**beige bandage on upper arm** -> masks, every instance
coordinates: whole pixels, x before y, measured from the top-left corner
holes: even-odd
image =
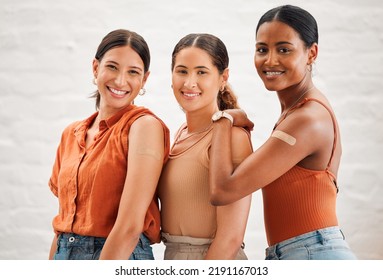
[[[271,137],[274,137],[279,139],[292,146],[295,145],[296,141],[296,138],[282,131],[278,130],[277,130],[272,133]]]
[[[140,155],[150,156],[156,159],[157,160],[161,160],[161,156],[160,152],[157,151],[153,149],[147,148],[140,148],[137,150],[137,154]]]

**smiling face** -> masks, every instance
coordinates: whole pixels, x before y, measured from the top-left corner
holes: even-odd
[[[220,74],[216,66],[212,64],[212,60],[207,52],[196,47],[188,47],[181,50],[176,56],[173,70],[172,71],[172,85],[174,94],[176,99],[185,112],[191,112],[199,110],[208,110],[209,114],[216,111],[218,107],[217,102],[217,95],[221,87],[224,86],[228,77],[228,71],[225,70],[223,74]]]
[[[144,63],[138,54],[129,46],[119,47],[113,48],[106,52],[100,61],[94,58],[93,65],[93,69],[94,75],[97,80],[97,85],[100,96],[100,111],[103,111],[109,115],[131,104],[134,99],[144,85],[150,72],[144,73]]]
[[[264,83],[265,87],[269,90],[278,91],[294,86],[300,83],[305,79],[312,79],[307,69],[309,63],[310,64],[316,59],[316,44],[309,48],[307,48],[297,32],[292,28],[286,24],[278,21],[264,22],[258,29],[256,40],[256,49],[254,59],[255,66],[260,77]]]

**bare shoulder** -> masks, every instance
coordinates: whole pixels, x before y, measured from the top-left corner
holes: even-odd
[[[135,127],[143,127],[147,129],[151,129],[153,127],[161,127],[162,125],[160,121],[155,117],[151,115],[145,115],[140,117],[132,124],[132,128]]]
[[[252,149],[251,137],[250,133],[246,130],[244,128],[238,127],[232,127],[232,148],[234,153],[238,152],[241,153],[241,151],[246,153],[247,152],[252,152],[253,148]]]
[[[292,112],[278,127],[277,130],[281,130],[297,139],[297,147],[303,146],[311,152],[317,151],[325,146],[331,145],[334,137],[334,128],[331,115],[327,109],[321,104],[317,102],[310,102],[312,101],[306,103],[301,107]]]
[[[330,124],[332,127],[332,122],[331,115],[327,109],[321,104],[317,102],[313,101],[308,101],[301,107],[290,113],[290,114],[281,124],[284,126],[294,127],[297,129],[302,129],[309,130],[312,132],[322,129]],[[330,105],[325,103],[330,109],[331,110]]]
[[[155,117],[151,115],[144,115],[135,120],[130,129],[131,133],[138,133],[139,135],[143,135],[149,137],[150,137],[163,134],[163,128],[161,122]]]
[[[239,142],[246,142],[250,141],[251,137],[250,133],[248,131],[241,127],[237,127],[233,126],[232,129],[232,141]]]
[[[326,100],[322,100],[322,104],[315,101],[308,101],[302,109],[302,115],[310,125],[314,132],[316,131],[323,132],[323,130],[331,129],[332,131],[333,127],[332,115],[334,115],[333,111],[330,104]]]

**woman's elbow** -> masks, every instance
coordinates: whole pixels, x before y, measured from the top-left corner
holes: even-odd
[[[223,205],[220,199],[217,197],[213,195],[211,195],[210,198],[210,203],[214,206],[221,206]]]
[[[118,232],[122,235],[124,236],[128,236],[132,239],[136,239],[138,240],[143,230],[143,222],[140,221],[140,222],[131,221],[130,223],[116,223],[113,229],[114,231]]]
[[[233,250],[238,250],[244,246],[244,242],[243,238],[244,239],[243,235],[239,235],[232,237],[229,243]]]
[[[215,187],[212,187],[210,190],[210,203],[214,206],[221,206],[229,204],[231,202],[228,199],[227,193],[219,188]]]

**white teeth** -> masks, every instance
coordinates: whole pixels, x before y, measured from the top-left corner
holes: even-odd
[[[109,88],[111,92],[113,92],[115,94],[119,95],[123,95],[127,93],[126,91],[121,91],[111,88]]]
[[[283,73],[281,72],[265,72],[267,76],[268,75],[279,75]]]
[[[185,96],[190,97],[194,97],[199,95],[199,93],[183,93]]]

